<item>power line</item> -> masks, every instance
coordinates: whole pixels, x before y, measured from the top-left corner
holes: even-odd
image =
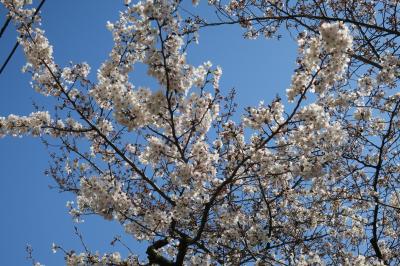
[[[3,64],[0,69],[0,76],[12,57],[16,50],[19,45],[19,42],[17,41],[11,51]],[[35,17],[38,13],[46,0],[42,0],[38,6],[34,14],[33,14],[31,22],[28,24],[28,28],[33,22]],[[1,36],[5,30],[11,19],[10,17],[9,17],[6,22],[1,29],[0,38]],[[3,29],[4,27],[4,31]]]
[[[17,48],[19,45],[18,41],[17,41],[14,46],[10,53],[9,54],[5,61],[0,69],[0,74],[2,73],[8,63],[15,52]]]
[[[1,38],[6,29],[9,24],[11,20],[11,18],[8,14],[7,17],[7,18],[5,22],[0,31],[0,38]]]

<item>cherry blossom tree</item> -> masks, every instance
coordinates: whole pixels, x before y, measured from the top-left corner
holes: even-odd
[[[53,61],[53,49],[40,26],[40,18],[23,0],[1,0],[17,27],[27,63],[23,70],[32,75],[32,87],[39,93],[54,98],[55,112],[36,111],[26,116],[11,115],[0,118],[0,136],[40,136],[47,143],[56,142],[59,149],[51,154],[52,162],[48,172],[58,184],[60,190],[76,194],[76,203],[68,203],[70,214],[78,221],[86,215],[100,215],[105,219],[118,221],[129,236],[149,244],[143,261],[133,251],[124,259],[118,252],[100,255],[87,250],[79,253],[54,245],[54,250],[64,252],[66,265],[383,265],[400,265],[400,191],[399,130],[400,94],[398,90],[399,68],[399,1],[374,1],[360,0],[342,1],[208,0],[209,5],[217,12],[219,20],[209,21],[193,14],[181,14],[180,0],[148,0],[136,3],[128,2],[118,21],[106,25],[113,35],[114,47],[98,71],[96,82],[89,79],[90,66],[85,62],[62,67]],[[235,122],[234,116],[236,112],[234,94],[222,95],[219,85],[222,70],[208,62],[196,67],[185,60],[187,47],[197,40],[203,29],[235,23],[243,28],[245,38],[280,38],[280,31],[287,30],[298,39],[297,67],[292,75],[291,84],[281,96],[270,102],[247,108]],[[159,87],[147,88],[133,83],[129,76],[138,64],[147,65],[147,75],[157,81]]]

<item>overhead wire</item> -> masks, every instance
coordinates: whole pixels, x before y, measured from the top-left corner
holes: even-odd
[[[11,18],[8,14],[7,17],[7,18],[5,22],[0,30],[0,39],[8,26],[11,20]]]

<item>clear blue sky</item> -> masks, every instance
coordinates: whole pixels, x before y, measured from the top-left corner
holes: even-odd
[[[0,199],[1,205],[0,228],[0,253],[2,265],[30,265],[26,259],[25,246],[28,243],[32,245],[36,259],[46,265],[63,265],[63,258],[62,254],[52,254],[50,245],[54,242],[61,245],[67,249],[82,250],[78,238],[74,236],[74,225],[65,207],[66,200],[74,200],[74,195],[59,192],[55,189],[48,189],[54,184],[50,177],[46,177],[43,173],[48,165],[49,155],[39,139],[30,137],[18,138],[7,137],[0,140]],[[278,93],[283,96],[288,85],[295,66],[296,43],[287,35],[280,41],[260,39],[255,41],[243,40],[241,31],[237,25],[210,29],[200,32],[200,44],[189,49],[189,62],[196,65],[208,60],[223,68],[221,84],[224,93],[234,86],[238,93],[237,101],[240,105],[239,112],[246,106],[255,105],[261,100],[269,101]],[[64,67],[70,60],[76,63],[86,61],[92,66],[92,78],[95,79],[96,69],[106,58],[112,46],[111,34],[105,28],[106,21],[115,21],[118,17],[118,11],[124,8],[122,0],[85,0],[53,1],[47,0],[42,9],[42,23],[48,37],[54,47],[56,63]],[[36,94],[29,84],[30,76],[19,71],[25,62],[20,47],[0,78],[0,116],[6,116],[11,113],[22,115],[26,115],[33,111],[32,101],[46,107],[52,106],[53,99]],[[121,235],[131,248],[143,254],[143,247],[134,242],[132,238],[124,234],[122,227],[115,223],[94,217],[85,219],[85,223],[78,225],[89,248],[103,252],[123,249],[108,245],[115,235]],[[16,40],[16,33],[11,25],[0,40],[0,63],[5,59]],[[191,10],[200,14],[212,14],[211,10],[203,4]],[[1,5],[0,10],[0,26],[4,23],[6,11]],[[144,72],[140,71],[134,75],[139,83],[144,77]]]

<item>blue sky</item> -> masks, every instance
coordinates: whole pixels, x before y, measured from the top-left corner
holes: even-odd
[[[6,137],[0,140],[0,197],[1,207],[0,232],[0,252],[2,265],[30,265],[26,259],[25,245],[29,243],[33,247],[35,258],[46,265],[63,265],[63,256],[59,254],[52,254],[50,245],[54,242],[68,249],[79,251],[83,249],[74,233],[74,225],[65,206],[67,200],[74,200],[73,195],[59,192],[48,187],[54,184],[50,177],[44,176],[44,171],[48,165],[49,155],[39,139],[29,137],[19,138]],[[278,93],[283,96],[288,85],[295,66],[296,44],[287,34],[281,41],[260,39],[253,41],[242,39],[242,32],[238,26],[227,26],[216,28],[210,28],[200,32],[200,43],[191,47],[188,56],[189,62],[197,65],[208,60],[222,67],[221,91],[225,92],[234,87],[237,91],[237,101],[239,105],[239,112],[248,105],[257,105],[260,100],[270,101]],[[105,28],[106,21],[115,21],[118,17],[118,11],[124,8],[122,0],[72,0],[68,1],[46,1],[42,9],[42,26],[54,48],[56,62],[63,67],[70,61],[77,62],[87,61],[91,66],[93,81],[98,67],[106,58],[112,46],[111,34]],[[20,71],[25,61],[20,47],[0,77],[0,116],[11,114],[26,115],[33,111],[32,102],[51,109],[53,99],[36,94],[29,85],[30,77]],[[114,235],[121,235],[133,250],[143,253],[143,245],[138,244],[130,237],[125,235],[121,226],[97,217],[90,217],[77,226],[84,237],[86,243],[91,250],[103,252],[124,249],[120,247],[114,248],[109,245]],[[10,25],[0,41],[0,63],[5,59],[15,42],[16,38],[15,29]],[[191,8],[194,13],[212,15],[212,10],[202,3],[199,7]],[[145,81],[145,72],[139,70],[135,75],[137,82]],[[0,26],[5,21],[6,10],[0,6]]]

